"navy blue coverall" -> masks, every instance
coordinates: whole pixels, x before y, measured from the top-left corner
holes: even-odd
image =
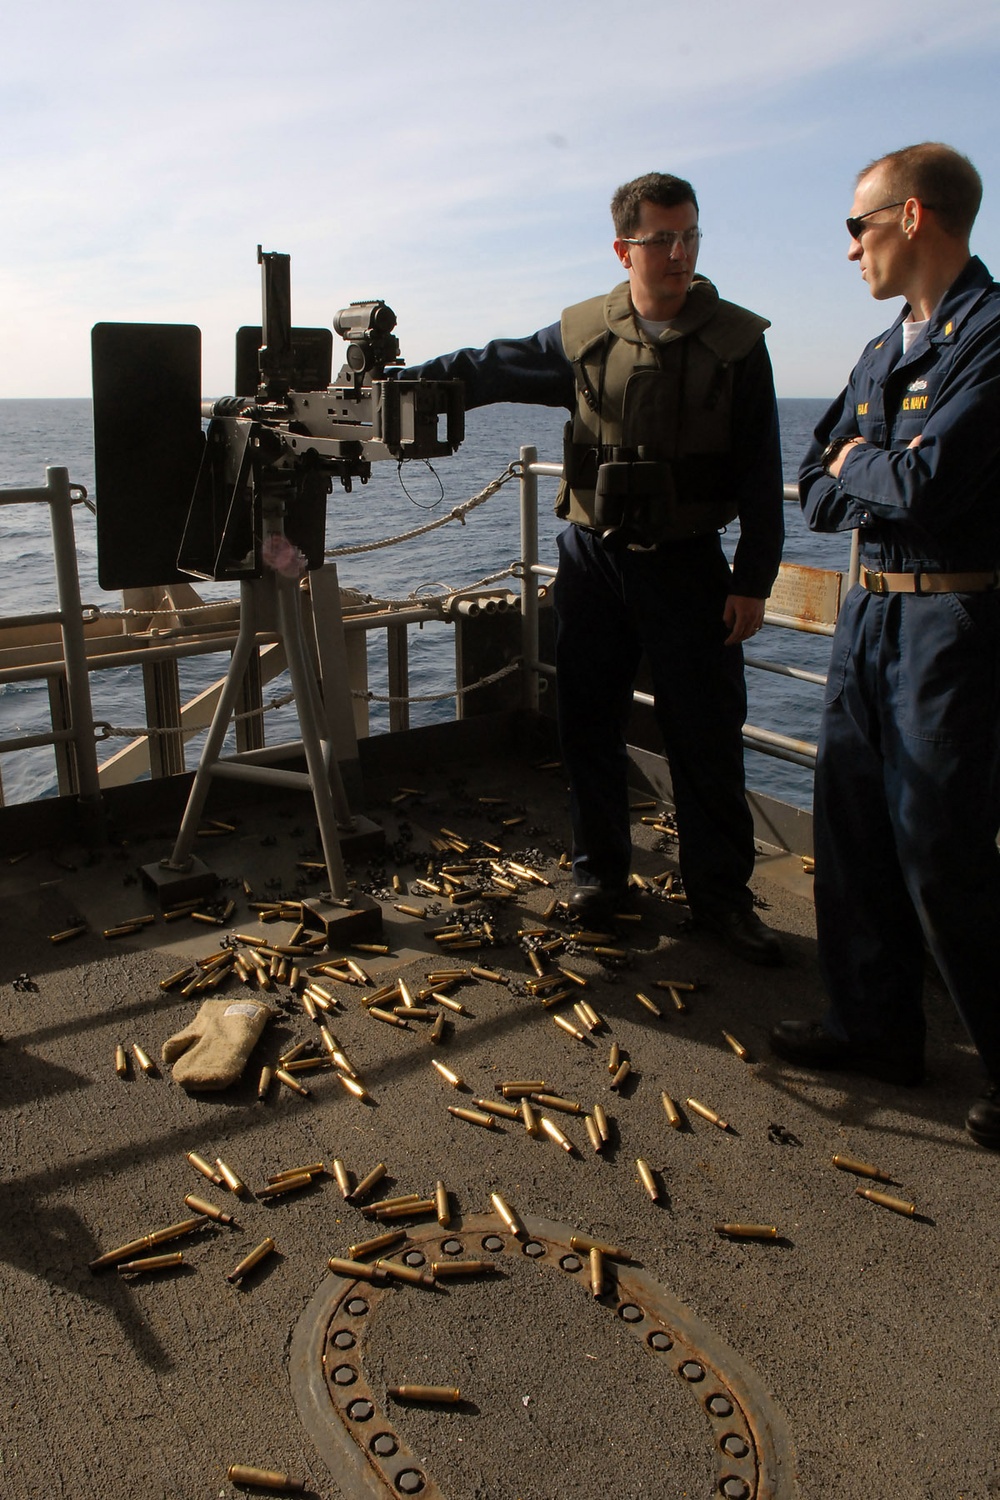
[[[559,566],[555,585],[557,702],[561,747],[570,780],[575,883],[617,892],[626,885],[631,859],[626,732],[638,664],[644,651],[652,673],[657,718],[670,767],[678,826],[681,874],[694,913],[751,909],[752,899],[747,886],[754,864],[753,826],[745,795],[742,737],[746,698],[741,647],[724,645],[723,609],[729,593],[766,599],[777,572],[783,538],[780,453],[773,377],[763,338],[734,369],[733,446],[737,459],[741,534],[731,572],[717,533],[659,546],[655,551],[607,550],[590,529],[570,524],[559,538]],[[403,372],[406,376],[462,380],[468,409],[500,401],[576,408],[576,378],[556,323],[526,338],[494,341],[481,350],[464,349]]]
[[[993,1082],[1000,1083],[1000,774],[1000,589],[963,593],[873,593],[858,585],[848,593],[833,640],[815,790],[816,899],[820,962],[831,1005],[826,1024],[858,1050],[884,1054],[919,1069],[923,1059],[923,941],[927,944]],[[878,572],[979,572],[1000,568],[1000,289],[978,258],[972,258],[905,356],[900,327],[909,310],[864,352],[842,397],[827,411],[801,469],[800,484],[804,515],[814,531],[860,530],[862,564]],[[859,433],[868,441],[849,449],[837,480],[824,473],[818,460],[830,437]]]

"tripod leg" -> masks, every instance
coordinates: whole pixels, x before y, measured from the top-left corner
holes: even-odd
[[[237,699],[243,675],[255,646],[257,629],[255,582],[241,582],[241,603],[239,632],[220,698],[203,749],[173,851],[164,866],[183,869],[188,865],[209,788],[213,767],[219,758]]]

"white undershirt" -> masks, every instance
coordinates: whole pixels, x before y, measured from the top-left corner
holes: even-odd
[[[642,317],[636,314],[636,322],[639,328],[654,341],[658,341],[665,332],[673,326],[673,320],[653,320]]]
[[[902,323],[903,346],[903,354],[907,353],[927,327],[930,320],[915,321],[909,318]]]

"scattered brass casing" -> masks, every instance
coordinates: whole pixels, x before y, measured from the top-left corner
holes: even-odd
[[[274,1239],[267,1237],[259,1244],[230,1272],[226,1274],[226,1280],[234,1285],[276,1249]]]
[[[194,1169],[216,1185],[222,1185],[223,1179],[219,1171],[200,1155],[194,1152],[185,1152],[185,1158]]]
[[[540,1115],[539,1124],[544,1132],[567,1153],[571,1153],[575,1150],[573,1144],[557,1125],[545,1115]]]
[[[406,1265],[400,1262],[379,1259],[376,1263],[376,1267],[392,1278],[404,1281],[410,1284],[431,1287],[435,1284],[433,1275],[430,1270]]]
[[[459,1388],[423,1385],[401,1385],[387,1388],[387,1394],[396,1399],[454,1404],[462,1400]]]
[[[275,1071],[274,1076],[287,1087],[301,1096],[309,1097],[311,1093],[308,1087],[302,1084],[290,1073],[284,1068],[278,1067]]]
[[[631,1072],[631,1062],[627,1059],[623,1059],[620,1063],[618,1068],[611,1079],[610,1084],[611,1089],[617,1091],[622,1087]]]
[[[436,1059],[432,1059],[431,1064],[441,1077],[453,1087],[457,1089],[463,1089],[467,1087],[465,1082],[459,1074]]]
[[[198,1214],[203,1215],[225,1225],[232,1225],[236,1222],[231,1214],[229,1214],[209,1201],[193,1194],[187,1194],[184,1198],[184,1203]]]
[[[156,1073],[156,1069],[155,1065],[143,1048],[138,1043],[133,1043],[131,1049],[134,1057],[138,1065],[143,1072],[148,1075]]]
[[[265,1100],[271,1084],[274,1074],[273,1068],[269,1065],[264,1065],[261,1070],[257,1090],[257,1098],[261,1101]]]
[[[443,1228],[448,1228],[451,1221],[449,1198],[447,1190],[442,1180],[437,1180],[435,1187],[435,1204],[438,1223]]]
[[[341,1159],[335,1158],[332,1163],[333,1174],[340,1188],[343,1197],[346,1201],[353,1192],[349,1170]]]
[[[128,1074],[128,1059],[124,1046],[120,1043],[116,1045],[115,1054],[115,1071],[120,1078],[125,1078]]]
[[[276,1491],[285,1491],[291,1493],[305,1493],[305,1481],[293,1478],[284,1472],[264,1470],[249,1466],[234,1464],[228,1467],[226,1477],[231,1483]]]
[[[303,1172],[296,1175],[291,1175],[271,1183],[257,1191],[256,1195],[257,1199],[266,1199],[303,1188],[311,1185],[313,1181],[313,1175],[308,1172]]]
[[[247,1191],[246,1186],[236,1173],[220,1158],[216,1158],[216,1168],[226,1186],[236,1195]]]
[[[338,1070],[335,1075],[342,1086],[355,1097],[363,1101],[369,1100],[371,1096],[363,1085],[356,1078]]]
[[[522,1117],[520,1108],[512,1103],[505,1100],[494,1100],[483,1098],[473,1098],[472,1103],[490,1113],[506,1118],[520,1120]]]
[[[618,1260],[627,1262],[632,1258],[629,1253],[620,1247],[600,1241],[592,1237],[581,1234],[572,1234],[570,1240],[570,1244],[573,1249],[581,1253],[589,1254],[591,1249],[598,1248],[605,1259]]]
[[[383,1283],[387,1279],[384,1272],[376,1266],[332,1256],[327,1263],[330,1270],[344,1277],[353,1277],[376,1283]]]
[[[422,1199],[416,1199],[407,1202],[383,1206],[379,1205],[373,1209],[374,1217],[381,1221],[388,1221],[431,1213],[437,1214],[437,1202],[435,1197]]]
[[[550,1087],[545,1079],[528,1079],[526,1080],[507,1080],[496,1086],[505,1098],[518,1097],[538,1091],[545,1091]]]
[[[779,1238],[777,1227],[772,1225],[735,1223],[718,1223],[714,1226],[716,1232],[726,1237],[736,1239],[773,1240]]]
[[[87,930],[86,923],[80,923],[58,932],[50,934],[50,941],[54,944],[60,944],[71,940],[84,934]],[[108,935],[107,931],[104,935]]]
[[[451,1114],[470,1123],[476,1124],[486,1128],[492,1129],[496,1128],[496,1122],[492,1116],[480,1110],[472,1109],[459,1106],[448,1105],[448,1110]]]
[[[596,1245],[592,1245],[589,1250],[590,1287],[594,1298],[600,1298],[604,1288],[604,1274],[603,1255],[601,1249]]]
[[[681,1129],[683,1125],[682,1118],[675,1104],[671,1098],[666,1092],[661,1092],[661,1098],[663,1105],[669,1124],[675,1129]]]
[[[653,1173],[647,1162],[641,1158],[636,1158],[636,1167],[640,1178],[645,1189],[653,1202],[659,1201],[660,1190]]]
[[[560,1015],[553,1015],[552,1019],[554,1024],[579,1041],[584,1042],[587,1040],[586,1034],[581,1031],[570,1022]]]
[[[516,1238],[527,1237],[526,1230],[518,1217],[499,1193],[491,1193],[490,1200],[495,1210],[511,1234]]]
[[[557,1111],[572,1114],[584,1114],[583,1106],[576,1101],[566,1099],[560,1095],[543,1092],[533,1092],[531,1096],[532,1102]]]
[[[407,1238],[406,1230],[392,1230],[348,1247],[348,1255],[352,1261],[361,1259],[370,1254],[376,1254],[399,1243]]]
[[[435,1045],[444,1041],[447,1022],[444,1012],[439,1012],[436,1018],[429,1034],[429,1038],[430,1043]]]
[[[871,1188],[859,1187],[855,1189],[856,1195],[861,1196],[874,1203],[903,1215],[912,1217],[916,1212],[915,1204],[905,1201]]]
[[[603,1105],[599,1104],[595,1104],[591,1112],[593,1118],[604,1142],[609,1141],[609,1127],[607,1117]]]
[[[742,1044],[730,1033],[723,1029],[722,1034],[727,1043],[738,1057],[743,1061],[747,1061],[749,1056],[748,1049]]]
[[[641,992],[636,992],[635,998],[652,1014],[658,1018],[662,1019],[662,1013],[659,1007],[647,996]]]
[[[617,1041],[613,1041],[610,1046],[607,1067],[609,1073],[613,1074],[617,1072],[621,1060],[620,1049],[619,1045]]]
[[[585,1117],[585,1125],[590,1142],[594,1151],[600,1153],[605,1143],[598,1126],[596,1122],[590,1114]]]
[[[387,1170],[386,1164],[380,1161],[355,1186],[350,1196],[352,1201],[356,1202],[367,1195],[371,1190],[384,1176]]]
[[[463,1260],[431,1261],[431,1272],[437,1278],[464,1275],[473,1275],[487,1273],[491,1273],[500,1269],[496,1262],[475,1259]]]
[[[845,1171],[877,1181],[891,1183],[892,1179],[890,1175],[878,1167],[842,1154],[835,1154],[832,1158],[832,1164],[840,1170]]]
[[[136,1252],[148,1249],[195,1231],[204,1225],[206,1219],[202,1214],[149,1233],[103,1254],[89,1263],[89,1269],[96,1270],[118,1263]]]
[[[527,1132],[532,1138],[537,1138],[540,1132],[540,1127],[537,1115],[530,1100],[527,1096],[522,1096],[520,1103],[520,1111]]]
[[[725,1131],[729,1129],[728,1123],[717,1114],[714,1110],[694,1099],[689,1097],[686,1101],[687,1106],[701,1117]]]
[[[183,1252],[172,1252],[159,1255],[150,1256],[131,1261],[119,1263],[116,1268],[120,1273],[139,1273],[160,1270],[180,1266],[183,1262]]]

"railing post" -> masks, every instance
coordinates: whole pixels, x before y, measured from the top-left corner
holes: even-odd
[[[531,471],[531,465],[537,462],[537,449],[533,446],[522,446],[520,450],[521,475],[520,482],[520,560],[523,571],[521,581],[521,621],[524,697],[526,711],[537,713],[539,705],[538,677],[535,665],[539,658],[539,611],[537,578],[533,570],[538,562],[537,477]]]

